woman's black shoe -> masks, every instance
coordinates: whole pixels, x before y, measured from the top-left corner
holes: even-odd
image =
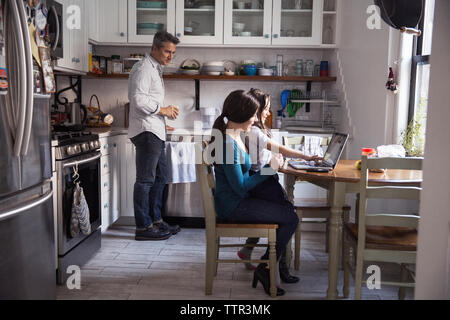
[[[270,295],[270,274],[269,269],[267,269],[265,264],[261,264],[255,269],[254,273],[253,284],[252,283],[253,288],[256,288],[257,286],[258,281],[260,281],[263,286],[264,290],[266,294]],[[281,296],[285,294],[285,290],[282,289],[277,287],[277,291],[276,296]]]

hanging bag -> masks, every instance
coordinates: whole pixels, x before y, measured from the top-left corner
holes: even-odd
[[[90,214],[89,209],[84,193],[83,189],[77,181],[79,177],[78,172],[78,168],[75,166],[73,178],[74,177],[75,188],[73,196],[73,200],[71,213],[70,228],[70,233],[72,237],[76,237],[80,231],[85,235],[89,235],[91,233]]]

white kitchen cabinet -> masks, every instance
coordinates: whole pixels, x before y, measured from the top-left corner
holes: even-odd
[[[324,0],[323,8],[322,25],[322,44],[325,46],[332,46],[337,44],[337,13],[339,8],[340,0]]]
[[[123,161],[124,165],[122,166],[121,177],[121,216],[134,217],[134,213],[133,196],[134,186],[136,178],[136,163],[135,165],[136,154],[135,147],[132,142],[128,139],[124,142],[125,150],[121,154]]]
[[[128,0],[128,43],[146,43],[151,44],[155,33],[161,30],[165,30],[171,34],[175,34],[175,0],[162,0],[157,2],[130,0]]]
[[[263,45],[270,45],[272,42],[272,0],[262,0],[258,1],[225,1],[224,12],[224,44]]]
[[[327,40],[326,44],[334,44],[335,39],[336,19],[336,0],[257,0],[255,1],[226,1],[224,8],[224,44],[260,45],[283,46],[318,46],[322,44],[322,37],[326,36]],[[323,12],[324,2],[329,11]],[[321,29],[324,24],[326,25],[326,30]]]
[[[64,58],[56,60],[56,69],[67,69],[82,72],[88,72],[88,33],[87,12],[85,4],[85,0],[59,0],[63,5],[63,19],[64,23],[62,23],[63,41],[63,52]]]
[[[322,20],[323,0],[283,0],[273,2],[273,24],[272,45],[320,45],[322,38]]]
[[[122,164],[121,153],[123,152],[124,144],[122,141],[122,136],[105,137],[100,139],[101,149],[102,154],[100,163],[101,167],[101,197],[102,219],[102,231],[104,231],[114,223],[120,216],[120,197],[121,185],[120,181],[121,177],[121,170]]]
[[[88,14],[92,16],[90,18],[89,35],[89,39],[97,43],[126,43],[128,38],[128,27],[127,23],[128,19],[127,15],[128,7],[127,0],[89,0],[89,10]]]
[[[176,36],[180,39],[182,44],[223,44],[223,0],[215,0],[213,5],[200,5],[195,2],[183,0],[176,0]]]

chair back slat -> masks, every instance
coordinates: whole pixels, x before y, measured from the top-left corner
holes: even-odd
[[[212,166],[203,164],[197,164],[197,169],[198,177],[200,180],[202,196],[202,200],[203,204],[205,220],[206,232],[215,234],[216,222],[216,214],[214,204],[214,199],[213,195],[214,191],[214,179],[212,170]],[[212,188],[211,186],[210,181],[212,181]]]
[[[386,214],[367,214],[366,217],[366,226],[378,226],[401,227],[405,227],[418,228],[419,216],[411,215]]]
[[[395,199],[416,200],[420,200],[420,196],[421,188],[415,187],[395,187],[388,186],[384,187],[367,187],[366,192],[366,198],[389,199]]]

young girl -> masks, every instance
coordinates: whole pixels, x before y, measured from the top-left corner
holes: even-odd
[[[261,171],[263,169],[270,170],[268,164],[272,156],[272,150],[278,151],[283,156],[294,158],[301,158],[308,161],[317,161],[322,159],[317,156],[307,156],[298,151],[278,144],[272,140],[270,131],[265,127],[265,123],[270,111],[270,96],[258,89],[251,89],[250,94],[254,96],[258,101],[260,106],[257,113],[257,120],[252,127],[246,138],[246,146],[249,148],[252,159],[258,159],[252,166],[250,175]],[[286,194],[283,188],[278,181],[278,175],[275,173],[268,179],[250,191],[252,197],[263,199],[268,199],[281,203],[288,202]],[[281,280],[286,283],[294,283],[299,281],[299,278],[289,274],[289,270],[286,261],[285,255],[282,255],[279,265],[279,271]],[[249,259],[253,250],[253,246],[246,246],[238,252],[238,256],[242,259]],[[259,238],[248,238],[246,244],[250,245],[258,243]],[[246,263],[246,267],[250,270],[254,269],[253,265]]]
[[[276,246],[277,262],[285,250],[287,244],[294,233],[298,224],[298,218],[292,205],[288,202],[274,201],[253,197],[248,192],[271,177],[267,175],[263,175],[258,172],[250,175],[251,163],[250,155],[241,137],[242,133],[250,130],[256,119],[256,115],[259,105],[257,99],[249,93],[240,90],[231,93],[225,101],[222,113],[215,122],[213,128],[220,130],[223,136],[223,157],[221,163],[216,159],[215,168],[216,189],[214,198],[216,212],[221,220],[234,223],[241,223],[278,224]],[[260,280],[267,294],[269,294],[270,279],[267,264],[260,263],[254,272],[254,285]],[[279,158],[275,156],[272,162],[273,169],[277,171],[282,164]],[[269,253],[268,248],[261,259],[268,259]],[[283,295],[285,290],[278,288],[277,295]]]

